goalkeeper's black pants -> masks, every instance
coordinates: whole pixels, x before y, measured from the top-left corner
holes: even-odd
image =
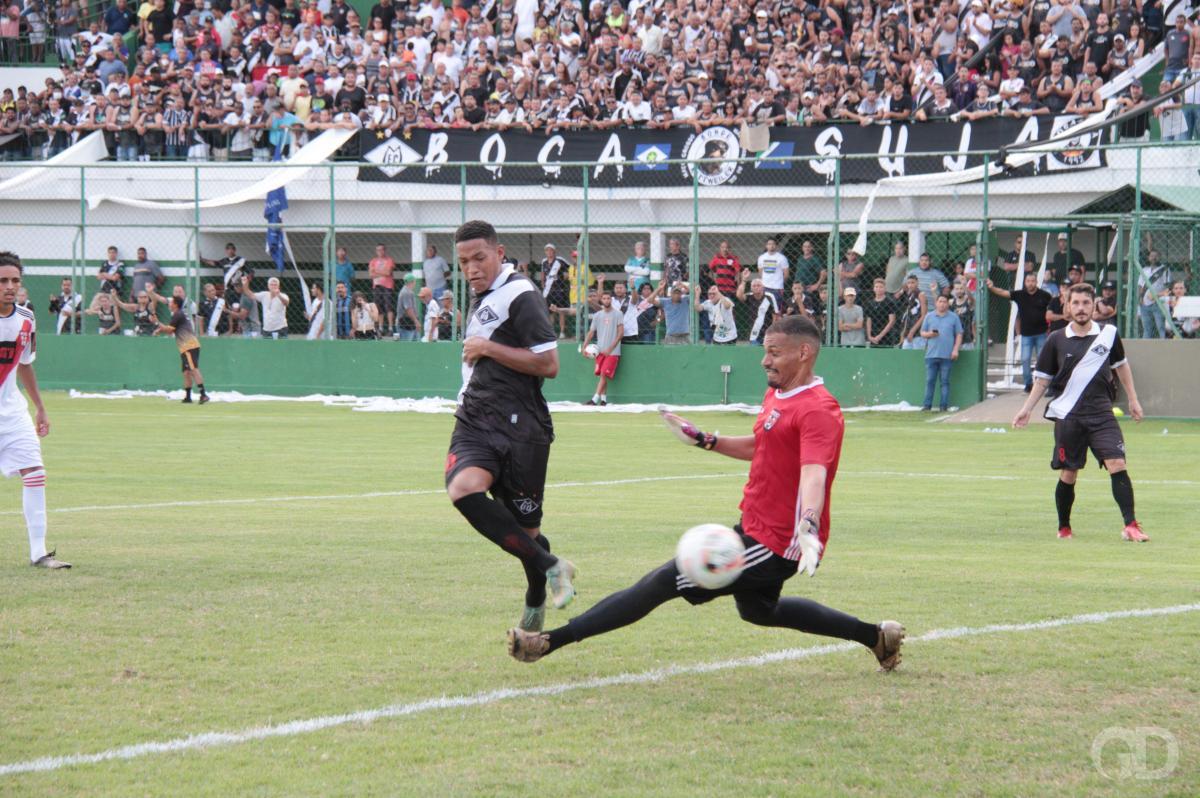
[[[709,590],[681,585],[681,578],[673,559],[649,573],[633,586],[609,595],[580,616],[571,619],[568,624],[550,632],[550,650],[629,625],[643,618],[660,605],[680,596],[695,604],[705,603],[723,595],[733,595],[741,619],[760,626],[790,628],[803,632],[859,642],[868,647],[874,647],[879,639],[876,625],[863,622],[855,617],[804,598],[780,596],[783,580],[795,573],[796,563],[774,555],[767,562],[748,568],[734,584],[719,590]],[[787,574],[780,578],[770,578],[779,573]]]

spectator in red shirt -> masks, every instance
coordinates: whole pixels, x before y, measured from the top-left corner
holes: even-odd
[[[701,290],[706,293],[709,285],[716,285],[722,296],[731,296],[736,293],[738,277],[742,269],[742,265],[736,255],[732,254],[728,241],[724,239],[720,241],[717,254],[710,260],[707,271],[709,276],[708,284],[701,280]],[[713,331],[706,314],[700,314],[701,334],[705,343],[712,344]]]

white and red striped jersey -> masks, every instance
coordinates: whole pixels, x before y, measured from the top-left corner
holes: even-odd
[[[29,419],[28,405],[17,383],[17,366],[33,363],[36,355],[35,322],[34,313],[29,309],[14,305],[8,316],[0,316],[0,429],[11,427],[19,423],[27,423]]]

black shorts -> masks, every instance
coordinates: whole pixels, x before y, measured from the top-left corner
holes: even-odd
[[[552,287],[546,298],[548,306],[553,305],[561,309],[565,309],[571,307],[569,288],[565,285],[557,286]]]
[[[1054,428],[1055,446],[1051,464],[1052,469],[1080,470],[1086,466],[1088,447],[1092,451],[1102,468],[1106,459],[1125,459],[1125,444],[1119,424],[1113,414],[1056,419]]]
[[[386,315],[386,312],[395,312],[395,294],[394,289],[379,285],[375,285],[372,289],[372,301],[376,306],[381,315]]]
[[[182,372],[187,372],[198,368],[200,359],[200,348],[186,350],[180,354],[181,360],[181,368]]]
[[[467,467],[478,467],[487,471],[494,477],[490,493],[505,505],[523,528],[532,529],[540,526],[543,513],[544,491],[550,444],[515,440],[507,436],[489,431],[482,431],[456,420],[446,461],[445,480],[447,486],[460,470]]]
[[[669,570],[675,579],[676,589],[680,596],[693,605],[703,604],[725,595],[734,595],[740,603],[751,601],[771,606],[778,602],[784,582],[796,574],[799,562],[787,559],[769,551],[763,544],[746,534],[739,524],[734,529],[741,537],[745,546],[747,562],[754,563],[744,570],[737,580],[727,587],[711,590],[697,587],[679,573],[674,558],[661,566],[660,570]]]

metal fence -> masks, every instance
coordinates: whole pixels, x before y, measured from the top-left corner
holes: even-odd
[[[1196,189],[1200,147],[1189,144],[1100,146],[1071,156],[1075,164],[1103,158],[1102,168],[1060,169],[1063,159],[1015,174],[985,176],[1003,154],[958,152],[712,162],[735,177],[720,185],[704,185],[704,162],[661,162],[662,186],[640,189],[592,188],[601,170],[646,170],[647,163],[505,164],[492,185],[476,181],[482,164],[442,164],[436,168],[460,174],[457,183],[372,183],[358,180],[360,164],[320,163],[288,186],[290,205],[282,219],[301,276],[333,293],[339,249],[358,267],[349,289],[373,295],[365,264],[384,244],[402,272],[417,271],[431,245],[453,265],[452,232],[466,218],[494,219],[508,251],[537,277],[546,242],[569,263],[570,292],[554,315],[567,337],[581,338],[596,301],[594,289],[626,282],[626,264],[641,241],[652,272],[651,290],[672,271],[689,285],[688,341],[711,341],[712,325],[695,307],[695,289],[705,291],[717,278],[733,302],[739,342],[746,342],[755,328],[753,283],[731,285],[709,267],[723,243],[753,278],[769,237],[790,263],[777,298],[781,313],[793,303],[821,322],[828,345],[844,345],[858,336],[844,324],[858,313],[839,304],[847,284],[856,285],[858,307],[868,306],[873,338],[885,318],[874,299],[876,278],[884,278],[888,295],[924,252],[950,286],[959,275],[974,326],[976,343],[1010,339],[1010,302],[987,292],[987,280],[1005,289],[1018,284],[1027,259],[1047,285],[1067,279],[1070,262],[1082,261],[1084,279],[1095,284],[1115,283],[1117,318],[1124,336],[1194,336],[1193,324],[1172,318],[1173,295],[1200,295],[1200,189]],[[129,272],[140,246],[195,298],[209,281],[222,291],[221,270],[207,265],[231,241],[259,272],[254,288],[263,290],[263,273],[275,271],[263,248],[268,229],[260,200],[210,208],[211,201],[287,164],[101,164],[56,168],[0,203],[0,231],[30,266],[30,281],[43,291],[68,276],[89,307],[107,246],[116,245]],[[984,165],[982,179],[955,184],[886,185],[862,182],[862,175],[885,171],[952,174],[970,162]],[[642,340],[662,343],[666,333],[662,310],[649,309],[636,320]],[[130,209],[98,195],[177,201],[172,210]],[[450,281],[454,307],[464,311],[470,297],[456,268]],[[302,302],[292,302],[287,315],[294,335],[308,328]],[[335,334],[334,302],[328,302],[325,337]],[[284,291],[298,292],[300,283],[289,265]],[[808,294],[792,290],[799,271],[804,271]],[[738,184],[737,174],[757,171],[753,185]],[[894,330],[871,345],[898,345]],[[893,300],[895,317],[902,320],[907,299]],[[901,243],[908,261],[887,262]],[[855,271],[850,249],[857,249],[862,271]],[[462,328],[451,324],[450,338],[457,341]],[[0,180],[20,170],[3,168]],[[667,290],[659,301],[675,301]]]

